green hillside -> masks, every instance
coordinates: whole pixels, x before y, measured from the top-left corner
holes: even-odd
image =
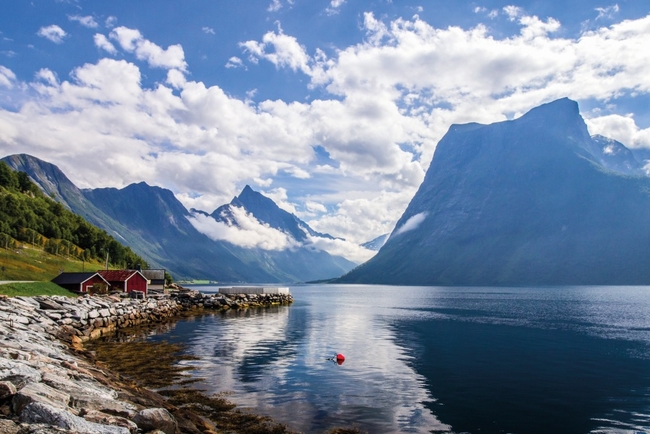
[[[26,280],[50,280],[62,271],[95,270],[102,267],[108,257],[109,265],[115,268],[133,268],[138,265],[146,268],[149,264],[127,247],[122,245],[104,231],[94,226],[79,216],[66,209],[59,203],[47,196],[31,181],[26,173],[13,171],[6,163],[0,161],[0,279],[7,280],[17,279]]]
[[[70,256],[47,253],[44,248],[16,242],[12,245],[5,249],[4,244],[0,247],[0,280],[25,280],[48,281],[54,278],[62,271],[70,272],[91,271],[95,271],[104,268],[105,264],[96,260],[84,261]]]

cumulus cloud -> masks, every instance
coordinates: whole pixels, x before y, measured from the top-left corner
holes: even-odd
[[[112,30],[110,34],[110,38],[116,41],[125,51],[134,53],[139,60],[146,61],[151,67],[155,67],[167,69],[176,69],[181,71],[185,71],[187,67],[184,57],[184,52],[182,46],[178,44],[172,45],[165,49],[146,39],[143,36],[138,30],[121,26]]]
[[[68,18],[69,20],[78,22],[79,23],[83,26],[89,28],[97,28],[98,24],[95,19],[91,16],[69,15]]]
[[[357,264],[363,263],[372,257],[378,252],[370,250],[348,241],[340,239],[331,239],[319,237],[314,237],[308,236],[308,242],[307,246],[320,250],[328,252],[330,255],[341,256]]]
[[[426,218],[428,214],[427,212],[422,212],[412,216],[400,227],[394,232],[394,236],[396,236],[404,233],[410,231],[417,229]]]
[[[95,46],[111,54],[116,54],[117,52],[116,48],[114,46],[108,39],[105,35],[98,33],[94,35],[94,40]]]
[[[624,144],[630,148],[650,148],[650,128],[643,129],[638,126],[633,118],[632,114],[624,115],[612,114],[609,115],[587,118],[586,121],[591,134],[599,134],[616,140]]]
[[[37,35],[45,38],[53,42],[58,44],[63,43],[64,39],[67,35],[67,34],[62,28],[57,25],[51,25],[47,26],[41,27],[37,33]]]
[[[5,154],[27,152],[59,165],[79,187],[122,186],[142,180],[172,189],[186,206],[210,210],[228,202],[247,182],[269,188],[283,209],[304,212],[312,228],[359,243],[391,231],[424,177],[438,142],[452,123],[500,121],[514,117],[540,104],[561,97],[606,103],[621,97],[647,96],[650,90],[647,72],[650,68],[650,16],[585,31],[574,38],[567,37],[557,19],[528,16],[523,10],[513,7],[501,11],[519,27],[519,33],[506,37],[494,36],[488,26],[436,28],[420,18],[383,20],[368,12],[363,19],[365,37],[360,42],[326,55],[317,49],[310,55],[299,39],[279,29],[240,45],[250,59],[304,74],[320,96],[307,101],[253,100],[251,95],[237,99],[218,86],[190,80],[182,47],[176,44],[164,49],[145,38],[138,30],[118,26],[106,37],[95,37],[95,45],[107,52],[125,50],[147,64],[138,66],[127,60],[103,59],[94,64],[84,64],[59,78],[43,69],[31,83],[21,83],[8,68],[0,67],[0,88],[27,89],[17,109],[0,109],[0,147]],[[627,145],[650,147],[649,131],[638,126],[633,115],[589,115],[589,131],[614,138]],[[148,87],[141,82],[145,67],[167,68],[167,81]],[[287,173],[298,178],[305,188],[316,186],[318,193],[302,196],[288,189]],[[102,166],[86,164],[98,155],[104,156]],[[230,67],[242,67],[245,61],[233,56]],[[324,163],[315,152],[316,147],[328,156]]]
[[[239,44],[247,50],[252,58],[257,59],[265,59],[269,61],[279,68],[289,68],[294,71],[299,70],[309,75],[310,71],[309,63],[310,59],[303,46],[299,44],[296,38],[292,36],[285,35],[281,28],[276,32],[270,31],[264,35],[261,42],[250,40]]]
[[[232,57],[231,56],[225,66],[227,68],[237,68],[244,67],[243,61],[239,58],[235,56]]]
[[[248,248],[259,248],[265,250],[272,250],[279,251],[298,247],[296,241],[289,235],[271,227],[267,224],[260,223],[255,217],[248,213],[242,208],[231,206],[230,209],[235,220],[227,223],[217,221],[211,217],[200,214],[193,214],[189,219],[190,223],[198,230],[214,240],[222,240],[241,247]]]

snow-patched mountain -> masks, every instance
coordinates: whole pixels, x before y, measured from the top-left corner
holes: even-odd
[[[650,254],[650,179],[642,174],[640,165],[622,144],[602,137],[591,137],[574,101],[563,99],[537,107],[518,119],[487,125],[476,124],[452,125],[437,146],[434,157],[423,182],[387,241],[376,256],[341,278],[341,282],[396,284],[449,285],[629,284],[650,284],[650,270],[647,263]]]
[[[192,209],[194,217],[193,223],[197,229],[216,240],[226,241],[262,251],[265,258],[275,263],[277,268],[291,274],[300,273],[304,280],[320,280],[338,277],[353,268],[356,264],[340,256],[331,255],[318,246],[322,243],[337,240],[333,236],[315,231],[306,223],[293,214],[281,209],[274,201],[251,188],[248,184],[237,197],[233,198],[229,204],[222,205],[210,214],[203,211]]]

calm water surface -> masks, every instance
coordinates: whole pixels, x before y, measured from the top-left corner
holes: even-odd
[[[178,322],[168,334],[152,336],[148,339],[184,342],[199,361],[185,362],[194,368],[189,374],[201,379],[200,385],[210,392],[230,392],[229,400],[267,414],[295,430],[318,434],[337,426],[356,426],[371,433],[423,433],[438,432],[501,433],[577,433],[600,432],[625,433],[650,432],[650,287],[463,288],[336,285],[291,286],[295,301],[292,306],[228,313]],[[342,366],[325,359],[341,352],[347,358]],[[217,287],[202,287],[203,292],[215,292]]]

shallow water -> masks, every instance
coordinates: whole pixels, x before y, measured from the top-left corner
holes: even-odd
[[[184,362],[193,368],[188,374],[201,379],[199,385],[209,392],[228,392],[231,401],[269,415],[293,429],[307,433],[320,433],[336,426],[356,426],[371,433],[413,432],[527,433],[650,432],[650,287],[463,288],[338,285],[306,285],[290,287],[296,302],[291,306],[233,312],[178,321],[171,330],[148,338],[186,343],[187,351],[201,360]],[[327,360],[339,352],[347,357],[342,366]],[[217,287],[201,287],[204,292],[215,292]]]

